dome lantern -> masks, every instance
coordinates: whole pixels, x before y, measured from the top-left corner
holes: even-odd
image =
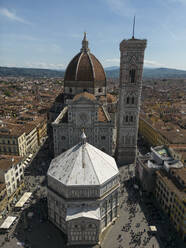
[[[80,51],[83,52],[90,52],[90,49],[88,47],[88,40],[86,38],[86,32],[84,32],[84,37],[82,41],[82,47]]]
[[[88,45],[88,41],[86,36],[86,32],[85,31],[84,36],[84,37],[82,41],[82,47],[79,53],[71,60],[66,69],[65,75],[64,78],[64,92],[73,96],[82,92],[87,92],[95,95],[96,96],[106,96],[106,76],[103,67],[96,57],[91,53],[90,52]]]

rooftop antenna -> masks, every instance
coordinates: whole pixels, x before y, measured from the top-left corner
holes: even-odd
[[[134,39],[134,35],[135,27],[135,16],[134,14],[133,27],[133,32],[132,39]]]

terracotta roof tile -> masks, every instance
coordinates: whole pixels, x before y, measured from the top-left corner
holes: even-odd
[[[99,107],[98,112],[98,121],[103,122],[107,122],[107,117],[106,117],[104,112],[102,108],[103,107]]]
[[[12,165],[15,165],[21,162],[23,158],[19,156],[2,155],[0,155],[0,156],[0,169],[5,170],[9,169]]]
[[[109,93],[107,95],[107,102],[110,103],[116,102],[117,98],[113,95]]]
[[[73,101],[75,101],[79,99],[81,97],[82,97],[86,98],[90,100],[94,100],[95,102],[96,98],[93,94],[87,92],[83,92],[81,93],[80,93],[74,96]]]
[[[64,79],[64,81],[106,81],[106,78],[104,70],[101,64],[96,57],[92,54],[88,52],[80,52],[73,58],[67,67]]]

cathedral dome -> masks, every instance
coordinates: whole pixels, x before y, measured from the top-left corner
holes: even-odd
[[[84,38],[82,42],[82,47],[80,51],[71,61],[67,67],[64,78],[64,81],[65,93],[69,93],[75,95],[81,92],[86,91],[93,94],[97,96],[106,94],[106,76],[103,67],[96,57],[91,53],[88,47],[88,42],[86,38],[86,34],[85,32],[84,37]]]
[[[82,51],[75,56],[69,64],[66,70],[65,76],[64,80],[67,81],[102,81],[106,80],[106,78],[104,70],[101,64],[98,60],[93,54],[85,52]]]
[[[95,56],[89,52],[88,43],[86,39],[86,33],[82,42],[82,48],[80,52],[73,58],[67,67],[64,80],[67,81],[105,81],[106,79],[105,73],[103,68],[101,64]]]

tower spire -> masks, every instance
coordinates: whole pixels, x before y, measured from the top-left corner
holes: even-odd
[[[133,32],[132,39],[134,39],[134,35],[135,27],[135,16],[134,14],[133,27]]]
[[[81,52],[89,52],[88,43],[88,41],[86,37],[86,32],[84,32],[84,37],[82,41],[82,45]]]

